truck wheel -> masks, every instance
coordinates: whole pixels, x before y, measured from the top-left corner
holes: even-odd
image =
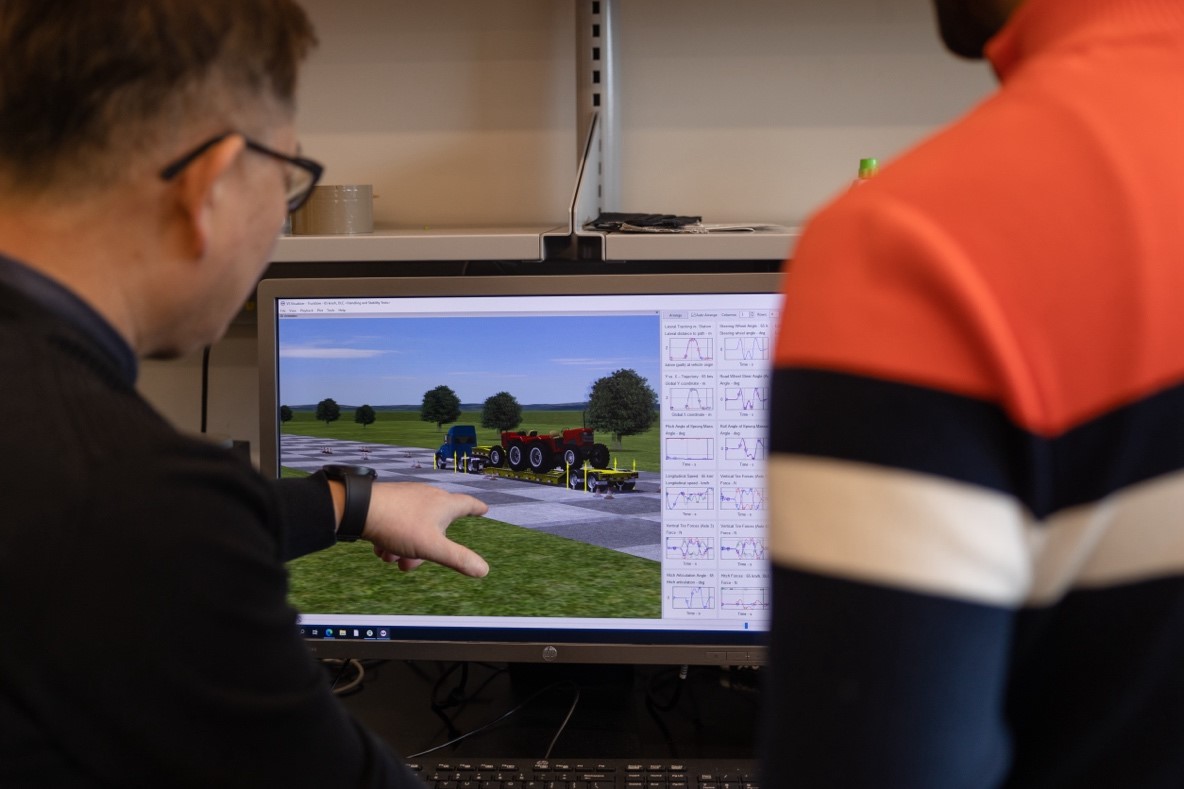
[[[568,485],[573,490],[584,490],[584,480],[582,472],[573,471],[569,476]]]
[[[572,444],[564,445],[562,456],[562,462],[567,466],[574,468],[578,466],[580,461],[580,453],[578,447]]]
[[[589,453],[589,460],[593,467],[597,469],[606,469],[609,464],[610,456],[607,447],[603,444],[594,444]]]
[[[534,443],[530,447],[527,453],[528,461],[531,470],[537,473],[544,473],[551,470],[554,466],[554,458],[551,449],[547,446],[541,443]]]
[[[510,468],[515,471],[521,471],[527,469],[528,461],[523,446],[522,442],[514,441],[509,444],[506,449],[507,458]]]
[[[436,465],[438,469],[447,469],[447,464],[448,458],[444,454],[440,453],[436,453]]]
[[[505,453],[502,447],[498,446],[490,447],[489,456],[489,461],[492,466],[497,467],[502,467],[505,463]]]

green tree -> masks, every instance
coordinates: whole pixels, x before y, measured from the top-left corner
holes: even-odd
[[[286,405],[281,405],[279,412],[279,418],[283,424],[292,420],[294,415],[292,409]]]
[[[354,421],[362,425],[364,428],[376,421],[376,414],[373,408],[367,404],[365,404],[356,409],[355,414]]]
[[[316,407],[315,418],[319,421],[325,421],[326,425],[340,418],[340,407],[332,398],[328,398],[319,402]]]
[[[587,424],[595,430],[611,433],[618,448],[620,448],[623,437],[640,433],[650,428],[657,420],[659,403],[658,396],[645,379],[632,369],[620,369],[592,384],[587,413]]]
[[[460,400],[453,390],[446,386],[440,385],[425,393],[420,413],[421,421],[437,423],[438,431],[443,424],[455,422],[461,416]]]
[[[522,408],[514,396],[507,392],[502,391],[486,399],[483,406],[481,420],[481,426],[499,431],[511,430],[521,424],[522,418]]]

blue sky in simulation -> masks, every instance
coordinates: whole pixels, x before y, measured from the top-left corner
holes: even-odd
[[[634,369],[660,394],[660,344],[659,319],[656,315],[556,316],[287,319],[280,321],[279,397],[281,404],[310,405],[330,397],[342,405],[421,405],[424,393],[442,384],[452,388],[463,403],[479,403],[501,391],[509,392],[522,404],[584,402],[594,381],[619,369]]]

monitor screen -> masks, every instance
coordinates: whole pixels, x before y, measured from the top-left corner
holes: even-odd
[[[765,554],[765,465],[770,353],[780,304],[775,273],[269,279],[258,291],[262,469],[273,476],[308,475],[327,463],[355,463],[376,469],[379,481],[427,483],[482,499],[489,513],[454,523],[448,534],[483,554],[492,567],[488,577],[474,580],[428,563],[407,574],[376,560],[367,543],[344,543],[290,563],[291,599],[307,642],[319,656],[459,660],[748,665],[763,664],[771,579]]]

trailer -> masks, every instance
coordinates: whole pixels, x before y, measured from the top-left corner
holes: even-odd
[[[451,467],[455,473],[476,474],[537,484],[568,487],[573,490],[581,490],[600,493],[609,492],[627,492],[635,489],[638,477],[637,470],[600,469],[586,463],[579,467],[568,467],[537,472],[526,469],[516,469],[503,465],[496,465],[492,461],[503,449],[500,445],[470,447],[467,455],[456,454],[446,462],[438,462],[437,468],[445,469]]]

